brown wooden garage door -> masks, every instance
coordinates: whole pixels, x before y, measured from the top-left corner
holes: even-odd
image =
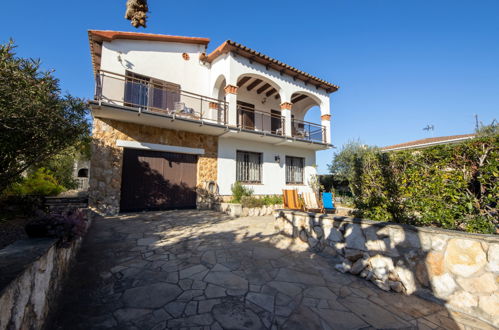
[[[196,207],[196,171],[197,155],[130,149],[124,149],[120,211],[125,212],[130,211],[153,210],[175,209]]]

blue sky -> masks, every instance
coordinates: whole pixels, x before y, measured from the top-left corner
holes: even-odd
[[[0,38],[1,43],[13,37],[18,45],[17,53],[22,56],[40,58],[45,69],[54,69],[64,91],[80,97],[91,98],[93,93],[92,71],[87,36],[87,29],[104,29],[208,37],[212,40],[209,51],[229,38],[340,86],[340,90],[332,95],[331,103],[333,142],[340,149],[346,141],[359,139],[366,144],[384,146],[431,136],[421,128],[433,123],[435,136],[470,133],[474,128],[474,113],[486,124],[499,116],[499,1],[396,0],[292,1],[186,1],[148,0],[151,12],[147,28],[136,30],[123,18],[126,0],[100,1],[54,1],[11,1],[1,4],[4,15]],[[319,172],[325,172],[335,150],[318,152]],[[318,111],[311,110],[306,119],[318,121]]]

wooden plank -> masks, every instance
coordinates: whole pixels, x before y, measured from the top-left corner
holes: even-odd
[[[247,90],[250,91],[262,82],[262,80],[260,79],[255,79],[249,86],[248,84]]]
[[[251,79],[251,77],[245,77],[241,78],[237,84],[238,87],[242,87],[247,81]]]
[[[270,84],[267,83],[265,84],[257,90],[257,94],[261,94],[262,92],[266,90],[270,87],[271,87]]]
[[[296,97],[291,100],[292,103],[296,103],[308,97],[307,95],[302,94]]]
[[[269,97],[274,94],[277,90],[273,88],[274,89],[272,89],[266,93],[266,96]]]

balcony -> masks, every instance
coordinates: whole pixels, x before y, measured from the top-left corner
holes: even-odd
[[[283,136],[285,134],[284,130],[285,124],[285,120],[283,116],[254,109],[254,108],[245,106],[237,105],[237,127],[245,130],[262,132],[277,135]]]
[[[317,142],[322,142],[326,141],[326,127],[322,125],[314,123],[296,119],[292,119],[292,136],[298,139]]]
[[[150,112],[165,115],[174,118],[202,121],[225,125],[227,122],[228,103],[224,101],[181,90],[179,86],[159,80],[135,74],[126,76],[101,70],[97,76],[95,99],[99,101],[111,104],[138,109],[141,112]]]
[[[326,127],[321,125],[296,119],[291,119],[291,125],[287,124],[285,117],[281,115],[280,111],[255,109],[253,105],[237,100],[237,106],[229,107],[229,103],[225,101],[182,90],[180,86],[150,77],[139,75],[131,72],[124,75],[106,71],[100,70],[96,76],[96,88],[92,111],[97,117],[166,128],[218,136],[235,137],[277,144],[297,143],[302,147],[317,150],[325,148],[326,141]],[[252,105],[250,108],[239,103]],[[229,124],[229,117],[233,120]]]

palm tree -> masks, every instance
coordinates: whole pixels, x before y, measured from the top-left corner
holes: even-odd
[[[137,28],[141,26],[145,28],[146,27],[147,13],[148,11],[147,0],[127,0],[126,5],[126,9],[125,18],[131,21],[132,25]]]

